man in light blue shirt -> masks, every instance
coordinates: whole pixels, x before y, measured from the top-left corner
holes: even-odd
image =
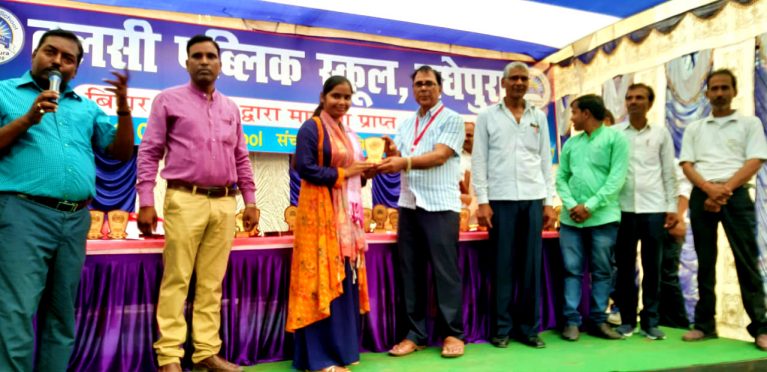
[[[440,73],[429,66],[421,66],[412,75],[415,98],[420,107],[415,115],[401,124],[394,141],[385,137],[387,158],[377,167],[378,171],[385,173],[401,172],[398,236],[399,259],[409,331],[405,339],[389,351],[392,356],[403,356],[424,348],[428,340],[426,329],[426,272],[427,262],[431,262],[440,313],[446,324],[446,332],[442,352],[442,357],[457,357],[463,355],[462,285],[457,263],[457,256],[459,233],[460,192],[459,188],[460,172],[460,155],[465,135],[463,118],[455,112],[444,106],[440,100],[442,81]]]
[[[114,72],[116,80],[107,80],[113,87],[106,89],[115,92],[119,121],[117,130],[95,103],[75,93],[71,84],[83,55],[83,48],[77,36],[70,32],[58,29],[45,32],[33,52],[31,69],[21,77],[0,82],[0,298],[0,368],[4,371],[49,371],[65,371],[75,342],[75,298],[85,257],[86,234],[90,226],[89,201],[95,194],[95,169],[93,146],[98,147],[118,159],[127,160],[133,155],[133,129],[127,97],[127,76]],[[61,79],[60,93],[49,87],[50,71],[59,71]],[[32,320],[37,313],[37,341]]]
[[[542,228],[552,228],[556,217],[552,204],[554,193],[554,183],[551,171],[551,148],[546,115],[539,109],[524,99],[529,85],[528,67],[522,62],[512,62],[505,67],[502,85],[507,93],[502,102],[492,105],[480,112],[476,123],[472,164],[473,181],[479,205],[477,215],[479,223],[489,228],[491,243],[495,249],[496,265],[494,274],[496,313],[495,335],[490,341],[497,347],[507,348],[510,334],[528,346],[541,348],[546,345],[538,335],[540,324],[540,285],[542,258]],[[516,307],[513,300],[514,287],[518,287]],[[512,313],[518,316],[512,321]]]

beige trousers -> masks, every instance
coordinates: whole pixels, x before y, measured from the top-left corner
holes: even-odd
[[[165,243],[163,258],[164,269],[156,314],[160,337],[154,345],[160,366],[178,362],[184,355],[183,344],[186,340],[187,326],[184,315],[184,310],[192,274],[196,272],[196,282],[194,296],[192,333],[194,352],[192,359],[194,363],[218,354],[222,343],[219,335],[222,287],[235,230],[235,214],[236,202],[234,196],[214,198],[168,188],[164,205],[164,217]]]

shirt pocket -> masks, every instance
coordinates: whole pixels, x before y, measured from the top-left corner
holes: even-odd
[[[638,138],[634,144],[634,149],[640,163],[647,166],[656,166],[660,164],[661,152],[661,140],[658,138]]]
[[[534,153],[538,153],[540,149],[540,127],[536,124],[532,124],[525,128],[521,134],[521,140],[524,147],[527,150]]]
[[[230,116],[226,116],[220,120],[219,127],[219,137],[220,141],[228,146],[233,146],[236,142],[238,133],[237,132],[236,118]]]
[[[594,146],[590,148],[588,154],[589,160],[592,165],[606,173],[610,166],[611,151],[610,147],[606,146]]]

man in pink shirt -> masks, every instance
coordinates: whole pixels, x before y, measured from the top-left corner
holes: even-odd
[[[157,222],[153,193],[159,160],[165,158],[165,166],[161,173],[168,185],[164,205],[165,246],[163,252],[164,270],[157,309],[160,339],[154,344],[160,371],[182,371],[179,360],[184,356],[183,344],[186,339],[187,327],[183,312],[192,274],[196,273],[192,331],[194,351],[192,359],[196,367],[216,371],[241,371],[240,367],[218,356],[222,343],[219,336],[222,284],[235,231],[235,194],[240,191],[246,204],[243,220],[245,229],[249,230],[257,224],[254,181],[237,105],[214,88],[221,68],[218,44],[210,37],[198,35],[188,40],[186,65],[191,79],[190,84],[166,89],[155,98],[146,130],[138,154],[138,191],[140,202],[138,221],[139,228],[145,236],[151,236]]]

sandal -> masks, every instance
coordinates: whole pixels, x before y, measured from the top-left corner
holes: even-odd
[[[329,367],[324,368],[320,370],[318,371],[320,372],[350,372],[351,370],[345,367],[339,366],[331,366]]]
[[[409,339],[405,339],[398,344],[393,347],[389,352],[389,355],[399,357],[408,355],[416,351],[423,350],[426,346],[420,346],[416,344],[416,343]]]
[[[447,358],[453,358],[463,356],[464,352],[464,347],[465,345],[463,341],[453,336],[450,336],[444,339],[441,356]]]

